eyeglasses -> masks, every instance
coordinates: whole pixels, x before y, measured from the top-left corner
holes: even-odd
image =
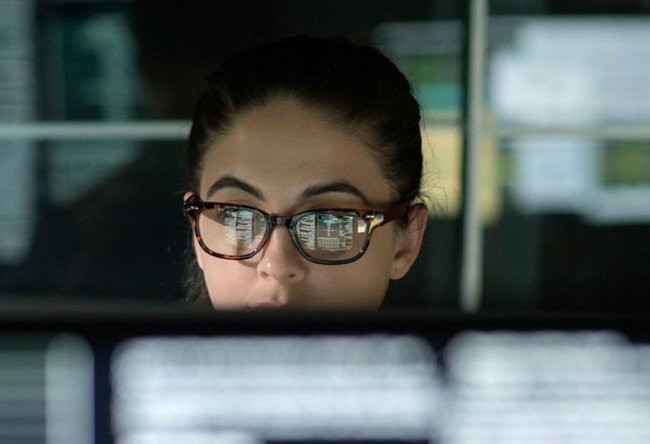
[[[367,249],[374,229],[405,215],[410,207],[409,200],[402,202],[383,212],[349,209],[321,209],[302,212],[291,216],[282,216],[269,214],[253,207],[213,202],[204,202],[198,195],[191,193],[184,202],[183,211],[189,217],[198,243],[205,252],[216,257],[233,260],[243,260],[255,256],[267,243],[275,226],[285,226],[288,230],[293,243],[302,256],[314,263],[330,265],[350,263],[360,258]]]

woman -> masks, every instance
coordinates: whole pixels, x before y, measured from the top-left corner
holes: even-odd
[[[184,210],[192,222],[195,259],[190,265],[186,286],[192,299],[209,300],[216,309],[242,309],[299,308],[377,309],[381,306],[390,280],[404,277],[418,255],[427,219],[426,207],[418,203],[422,166],[419,107],[403,74],[387,58],[371,47],[357,45],[340,38],[323,39],[301,36],[251,49],[228,60],[208,79],[207,88],[196,105],[187,156],[189,191],[185,195]]]

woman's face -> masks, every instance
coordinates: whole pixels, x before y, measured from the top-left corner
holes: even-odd
[[[309,210],[326,208],[385,209],[391,202],[391,189],[367,147],[355,136],[330,124],[316,111],[291,98],[277,98],[245,112],[237,117],[228,132],[214,138],[204,157],[200,180],[200,197],[206,201],[252,206],[270,214],[290,215]],[[418,214],[411,228],[404,229],[394,222],[375,229],[367,252],[357,261],[342,265],[323,265],[310,262],[304,258],[292,243],[288,229],[282,226],[275,227],[267,244],[254,257],[244,260],[228,260],[210,256],[194,242],[199,265],[202,269],[212,304],[219,309],[309,308],[376,309],[382,303],[389,280],[401,278],[408,271],[419,250],[426,214]]]

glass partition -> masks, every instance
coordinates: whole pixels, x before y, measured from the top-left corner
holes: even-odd
[[[181,276],[188,252],[189,229],[180,209],[185,185],[182,157],[192,106],[202,78],[230,53],[250,45],[295,34],[340,35],[377,45],[406,73],[422,106],[426,196],[431,206],[422,254],[407,277],[390,285],[387,306],[459,311],[466,263],[467,176],[472,158],[467,152],[467,105],[477,100],[468,94],[469,36],[475,23],[468,19],[473,5],[484,3],[486,68],[483,77],[485,106],[481,111],[477,198],[478,218],[474,222],[483,236],[474,249],[480,257],[477,309],[527,311],[634,311],[650,309],[646,295],[650,273],[650,99],[647,85],[650,78],[650,7],[643,2],[470,0],[336,1],[151,2],[136,0],[0,0],[0,221],[0,298],[150,298],[161,301],[182,299]]]
[[[389,1],[356,1],[308,2],[298,1],[156,2],[120,0],[90,1],[46,0],[0,0],[2,34],[12,38],[0,40],[2,103],[0,110],[0,197],[0,296],[11,298],[31,297],[89,299],[144,298],[165,301],[182,299],[181,282],[189,245],[188,224],[181,212],[184,183],[182,156],[193,104],[203,78],[227,56],[243,47],[295,34],[340,35],[379,46],[408,75],[423,106],[427,185],[425,189],[431,203],[430,227],[422,255],[409,277],[391,286],[388,305],[456,308],[455,297],[460,189],[462,66],[462,15],[455,2]]]
[[[650,102],[646,86],[650,78],[650,17],[647,10],[621,7],[613,11],[593,2],[573,6],[550,2],[532,11],[515,11],[524,14],[508,15],[507,2],[494,2],[493,14],[490,18],[489,59],[487,77],[489,105],[486,111],[486,130],[491,160],[485,172],[493,177],[500,211],[484,218],[484,308],[500,309],[515,308],[548,310],[623,311],[648,310],[650,302],[646,296],[650,266],[650,131]]]

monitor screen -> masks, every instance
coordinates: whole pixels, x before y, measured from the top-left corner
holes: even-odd
[[[650,326],[640,317],[532,317],[439,315],[412,312],[368,313],[214,313],[178,307],[100,310],[87,308],[2,314],[0,344],[0,442],[25,443],[133,444],[166,443],[456,443],[587,443],[648,442],[650,432]]]

